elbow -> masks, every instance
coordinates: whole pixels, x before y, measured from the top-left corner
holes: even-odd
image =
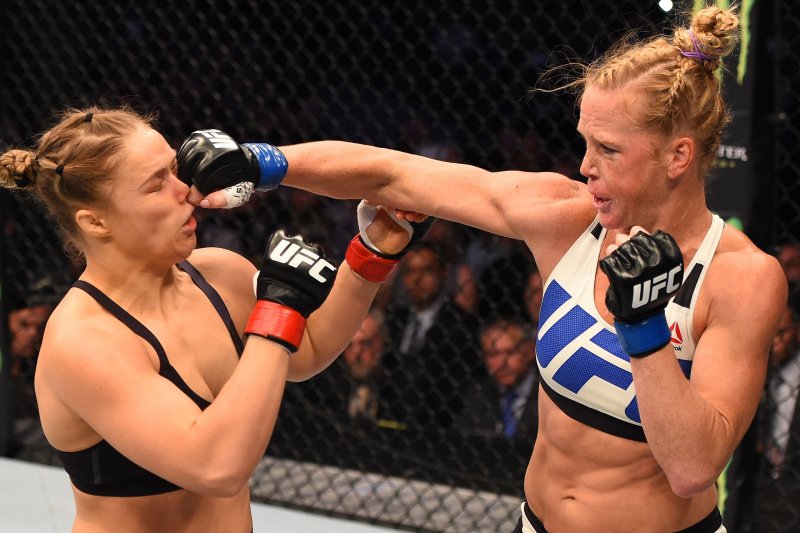
[[[703,472],[699,470],[691,471],[686,471],[686,469],[681,469],[682,471],[667,474],[668,480],[673,493],[682,498],[690,498],[699,495],[714,485],[718,476],[710,472]]]
[[[249,485],[250,476],[249,472],[239,469],[222,468],[218,469],[210,469],[205,472],[201,479],[198,479],[196,486],[191,489],[194,492],[207,496],[223,498],[230,498],[236,496]]]

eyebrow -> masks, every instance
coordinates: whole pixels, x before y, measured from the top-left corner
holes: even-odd
[[[153,173],[144,180],[142,182],[136,189],[137,190],[141,189],[151,181],[154,179],[160,179],[160,175],[164,172],[165,167],[161,167],[156,169]],[[170,161],[169,165],[165,168],[168,170],[170,170],[174,164],[178,156],[174,156]]]

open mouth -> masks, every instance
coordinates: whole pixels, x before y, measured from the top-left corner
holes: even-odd
[[[184,224],[184,227],[187,227],[193,231],[195,230],[197,226],[197,222],[195,218],[192,213],[188,218]]]
[[[601,210],[608,206],[608,205],[610,201],[609,199],[596,196],[593,196],[593,204],[595,208]]]

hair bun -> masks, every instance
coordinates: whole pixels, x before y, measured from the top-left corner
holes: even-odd
[[[33,152],[27,150],[13,149],[0,155],[0,184],[5,187],[10,188],[26,188],[36,183],[36,179],[38,172],[38,162]]]
[[[733,11],[712,6],[700,10],[692,19],[691,29],[700,47],[703,54],[720,59],[730,54],[738,43],[739,20]],[[682,41],[678,44],[683,48],[685,44],[692,47],[692,43],[686,43]]]

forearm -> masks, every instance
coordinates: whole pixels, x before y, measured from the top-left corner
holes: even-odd
[[[331,197],[355,199],[366,198],[376,199],[381,190],[397,179],[392,170],[392,160],[402,153],[361,144],[337,141],[320,141],[280,147],[289,162],[288,172],[283,181],[283,185],[288,185]]]
[[[187,455],[193,456],[200,478],[193,481],[198,484],[197,491],[227,494],[235,494],[248,479],[267,447],[276,422],[284,390],[290,357],[287,351],[276,343],[252,334],[247,340],[245,349],[235,371],[212,403],[192,424]],[[192,485],[182,485],[192,491]]]
[[[658,352],[644,358],[632,358],[632,368],[640,415],[650,449],[667,476],[675,493],[686,498],[712,486],[727,462],[737,439],[734,428],[718,411],[695,390],[683,374],[675,358],[672,348],[669,344]]]
[[[334,286],[329,297],[321,307],[309,317],[303,341],[297,353],[291,356],[288,379],[292,381],[302,381],[312,377],[326,368],[340,355],[358,329],[381,284],[369,282],[353,273],[345,261],[338,271]]]

